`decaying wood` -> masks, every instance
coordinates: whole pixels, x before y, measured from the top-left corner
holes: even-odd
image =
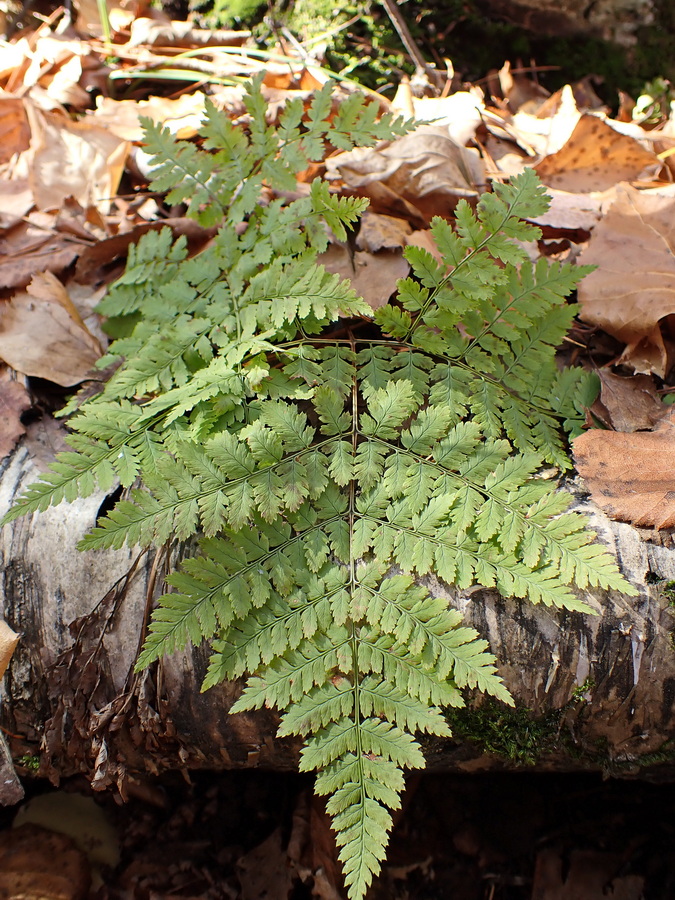
[[[133,666],[152,600],[166,563],[165,557],[128,550],[78,553],[74,544],[93,526],[105,497],[100,494],[14,522],[0,532],[0,616],[22,636],[4,684],[2,723],[15,760],[25,755],[40,756],[40,771],[55,780],[81,771],[99,788],[115,784],[124,792],[141,774],[179,768],[263,767],[288,770],[297,766],[297,742],[274,739],[276,720],[273,712],[228,716],[228,710],[240,687],[229,683],[202,695],[199,690],[208,657],[203,647],[176,654],[147,672],[134,675]],[[598,612],[597,616],[563,613],[478,590],[447,596],[488,641],[500,662],[500,670],[515,699],[538,716],[562,709],[559,728],[565,731],[564,749],[544,757],[541,768],[618,767],[629,773],[667,745],[675,730],[675,651],[670,640],[675,618],[656,579],[675,580],[675,550],[649,540],[629,526],[610,522],[580,494],[576,504],[592,515],[593,527],[617,553],[623,573],[641,590],[638,599],[592,589],[583,596]],[[13,455],[0,464],[0,514],[49,461],[62,440],[61,425],[37,423]],[[507,765],[504,761],[481,754],[474,744],[440,740],[426,747],[430,767],[469,770]],[[572,700],[579,685],[588,687],[582,701]]]

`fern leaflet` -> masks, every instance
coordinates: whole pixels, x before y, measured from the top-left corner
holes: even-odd
[[[267,706],[280,710],[279,734],[302,737],[301,769],[317,772],[316,791],[327,797],[350,899],[361,900],[380,867],[404,782],[403,770],[425,765],[417,735],[449,736],[444,709],[464,704],[462,689],[471,688],[512,703],[485,641],[425,585],[432,575],[462,591],[477,584],[548,606],[589,612],[578,586],[633,591],[554,482],[538,476],[545,463],[568,469],[565,433],[578,433],[595,385],[581,369],[558,371],[554,356],[575,312],[565,298],[588,269],[527,260],[520,244],[539,233],[526,219],[542,215],[548,200],[532,169],[482,196],[475,212],[460,202],[454,223],[436,218],[431,227],[441,261],[418,247],[405,250],[413,274],[399,282],[396,298],[373,315],[351,286],[316,264],[329,230],[343,240],[367,204],[335,195],[317,178],[306,197],[285,201],[300,172],[323,157],[326,144],[342,149],[394,138],[409,129],[352,94],[333,112],[330,85],[317,93],[306,112],[298,101],[288,102],[276,126],[269,125],[258,80],[246,93],[247,121],[239,127],[208,105],[201,146],[177,140],[166,130],[146,122],[147,147],[154,164],[152,186],[218,232],[211,244],[190,260],[183,238],[172,243],[169,230],[147,233],[130,252],[127,270],[100,304],[116,337],[105,360],[120,364],[99,395],[70,405],[71,451],[61,454],[41,481],[27,489],[5,520],[121,483],[127,493],[80,543],[82,550],[182,540],[198,547],[168,579],[170,589],[158,602],[138,665],[202,640],[213,641],[205,689],[227,679],[247,679],[231,713]]]

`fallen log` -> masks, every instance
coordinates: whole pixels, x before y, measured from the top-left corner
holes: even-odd
[[[21,773],[35,767],[54,781],[83,772],[99,790],[114,784],[124,794],[139,778],[171,769],[261,767],[285,770],[297,767],[298,742],[275,737],[277,719],[272,711],[228,716],[228,711],[240,689],[235,683],[200,693],[208,654],[203,646],[175,654],[146,672],[134,673],[134,664],[167,561],[166,554],[128,550],[78,553],[74,545],[92,527],[107,498],[101,493],[12,523],[0,531],[0,617],[22,636],[4,683],[1,721],[12,755],[0,751],[0,774],[6,775],[0,802],[16,802],[18,786],[8,774],[13,759]],[[667,767],[675,754],[670,742],[675,728],[675,620],[664,585],[675,578],[675,550],[627,525],[609,521],[572,482],[577,508],[587,513],[602,540],[616,551],[623,574],[641,590],[637,599],[595,589],[582,594],[598,614],[594,616],[557,611],[506,598],[481,588],[461,593],[435,583],[429,586],[445,593],[492,646],[502,674],[520,709],[517,720],[503,708],[493,710],[500,733],[518,743],[517,731],[533,723],[548,723],[548,734],[536,763],[539,769],[565,771],[588,767],[628,775],[656,762]],[[33,425],[17,450],[0,464],[0,516],[62,447],[63,426],[49,419]],[[485,752],[479,734],[472,735],[471,715],[458,720],[457,732],[474,740],[434,740],[424,745],[430,767],[450,771],[516,767],[523,758],[516,752],[511,760]]]

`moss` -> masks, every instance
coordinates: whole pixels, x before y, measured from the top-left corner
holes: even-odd
[[[446,715],[455,737],[474,743],[483,751],[522,765],[534,765],[543,755],[557,748],[560,732],[560,721],[563,710],[555,710],[543,716],[535,716],[529,708],[523,706],[509,707],[497,701],[487,700],[477,707],[451,711]]]
[[[452,729],[455,740],[464,740],[476,745],[481,751],[523,766],[535,765],[546,755],[555,751],[563,751],[570,759],[600,770],[607,777],[624,777],[629,773],[659,765],[672,764],[675,759],[675,740],[667,740],[658,749],[639,756],[617,757],[606,738],[599,738],[591,742],[577,740],[564,722],[565,712],[572,710],[579,711],[587,699],[587,693],[593,689],[595,683],[590,679],[574,689],[569,704],[538,717],[528,708],[523,706],[509,707],[490,698],[475,708],[466,708],[447,712],[446,717]]]
[[[36,755],[25,754],[15,760],[16,765],[29,771],[36,772],[38,771],[40,763],[40,757]]]
[[[482,80],[490,70],[499,69],[507,59],[514,64],[530,61],[559,70],[540,72],[539,79],[549,91],[590,75],[598,76],[596,89],[608,106],[617,106],[619,88],[637,98],[646,83],[660,76],[675,81],[675,9],[669,0],[657,0],[657,18],[654,24],[640,28],[636,45],[629,49],[588,35],[542,36],[485,14],[476,0],[407,0],[399,7],[415,41],[427,58],[441,68],[448,57],[463,80],[474,82]],[[333,31],[338,26],[354,19],[348,28],[333,33],[328,39],[327,61],[330,67],[374,89],[391,94],[403,73],[411,74],[414,68],[382,5],[374,0],[353,0],[337,5],[327,0],[182,0],[207,24],[252,26],[259,41],[275,40],[278,27],[285,26],[302,39]]]
[[[596,684],[590,678],[574,688],[569,703],[538,717],[526,706],[509,707],[499,701],[488,699],[475,708],[465,708],[448,712],[446,716],[456,738],[461,738],[479,746],[481,750],[522,765],[535,765],[543,755],[563,747],[573,758],[579,756],[579,750],[569,730],[562,728],[564,714],[571,710],[579,710],[587,701],[587,696]]]

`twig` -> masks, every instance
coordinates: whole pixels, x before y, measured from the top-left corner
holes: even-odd
[[[437,85],[439,81],[437,69],[426,61],[419,48],[415,42],[402,15],[399,10],[395,0],[380,0],[408,53],[415,64],[418,71],[424,72],[430,81]]]

